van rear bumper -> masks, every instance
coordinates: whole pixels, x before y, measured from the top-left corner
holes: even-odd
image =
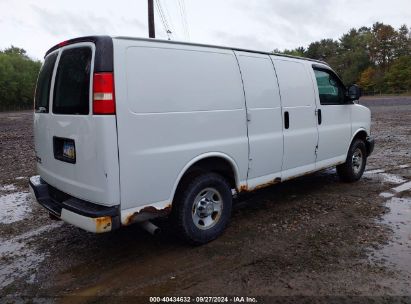
[[[29,181],[29,186],[32,194],[40,205],[47,209],[49,213],[75,226],[91,232],[98,233],[108,232],[116,229],[120,227],[120,211],[119,206],[108,207],[95,204],[82,200],[76,198],[64,193],[48,184],[38,176],[32,176]]]

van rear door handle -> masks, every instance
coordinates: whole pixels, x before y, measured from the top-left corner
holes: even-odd
[[[284,125],[285,129],[289,129],[289,113],[290,112],[286,111],[284,113]]]
[[[322,116],[321,109],[318,109],[317,115],[318,119],[318,124],[321,125],[322,121]]]

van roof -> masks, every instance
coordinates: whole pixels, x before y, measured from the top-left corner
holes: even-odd
[[[118,39],[133,40],[140,41],[157,42],[173,44],[186,45],[193,46],[208,47],[238,51],[241,51],[261,54],[272,55],[283,57],[291,58],[309,61],[320,63],[329,66],[326,62],[319,60],[303,57],[284,54],[264,51],[232,47],[217,45],[197,43],[178,41],[174,40],[170,40],[147,38],[136,37],[120,36],[113,36],[112,38]]]
[[[146,38],[139,37],[117,36],[110,37],[108,36],[85,36],[68,40],[55,45],[46,52],[45,57],[50,53],[55,50],[65,45],[70,44],[89,41],[96,43],[98,42],[105,45],[107,44],[107,38],[122,39],[129,40],[144,41],[156,43],[156,42],[163,43],[173,44],[194,46],[205,47],[209,47],[223,49],[256,53],[261,54],[272,55],[303,60],[319,63],[324,65],[329,66],[326,62],[319,60],[312,59],[304,57],[294,56],[285,54],[262,51],[232,47],[217,45],[205,44],[188,42],[169,40]]]

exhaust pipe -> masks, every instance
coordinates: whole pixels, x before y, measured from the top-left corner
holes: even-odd
[[[50,212],[49,213],[49,218],[52,220],[57,221],[61,221],[61,218],[58,217]]]
[[[152,223],[153,222],[148,221],[144,221],[139,223],[140,226],[149,233],[153,235],[158,235],[161,231],[161,229],[157,226]]]

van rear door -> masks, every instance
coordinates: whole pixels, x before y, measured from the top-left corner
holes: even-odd
[[[94,37],[90,39],[79,39],[66,42],[51,49],[47,54],[38,79],[35,98],[34,131],[36,156],[38,173],[48,184],[74,197],[94,203],[110,206],[120,204],[119,181],[119,173],[116,119],[114,105],[114,85],[103,82],[113,80],[112,57],[112,42],[110,37],[103,37],[104,49],[98,50],[102,45],[101,38]],[[111,92],[101,92],[103,87],[111,87]],[[109,107],[104,107],[104,100],[110,100]],[[111,59],[107,48],[111,44]],[[97,114],[93,109],[93,105],[99,109]]]

